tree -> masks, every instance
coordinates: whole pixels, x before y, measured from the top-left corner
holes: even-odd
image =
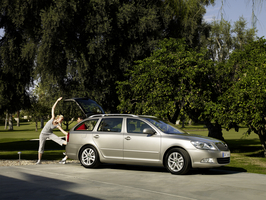
[[[0,84],[0,113],[7,112],[10,114],[16,112],[21,109],[29,107],[30,103],[29,96],[29,88],[33,80],[32,74],[34,67],[35,52],[35,48],[34,41],[30,37],[29,32],[25,30],[20,27],[15,19],[18,16],[15,16],[15,9],[11,6],[8,5],[16,2],[12,1],[12,2],[5,1],[1,1],[0,6],[0,28],[4,28],[5,32],[4,36],[0,40]]]
[[[209,29],[209,25],[204,22],[203,17],[206,12],[205,6],[212,5],[214,4],[215,0],[164,0],[163,3],[163,7],[170,17],[168,25],[165,30],[166,38],[184,38],[186,42],[190,47],[194,47],[201,46],[201,38],[208,36]]]
[[[88,96],[101,104],[106,111],[115,112],[118,104],[118,99],[115,90],[115,80],[124,80],[124,72],[135,60],[142,59],[149,55],[157,39],[162,37],[162,32],[165,28],[162,17],[160,14],[160,0],[148,1],[139,0],[129,1],[112,1],[108,0],[94,1],[71,1],[61,0],[48,3],[46,9],[42,10],[41,15],[42,31],[37,59],[38,65],[36,71],[42,83],[52,84],[59,88],[64,96],[75,90],[83,96]]]
[[[242,124],[248,126],[249,129],[247,133],[249,134],[253,131],[259,136],[264,152],[266,158],[266,106],[265,102],[266,96],[266,58],[265,60],[266,52],[266,40],[261,38],[256,41],[250,43],[243,46],[243,50],[239,50],[232,53],[228,62],[225,66],[228,74],[231,74],[231,78],[234,79],[234,84],[231,84],[229,88],[219,99],[221,104],[215,108],[217,112],[216,118],[219,122],[225,124],[226,128],[228,129],[232,128],[232,125],[238,125]]]
[[[255,30],[246,28],[246,22],[241,16],[238,21],[235,22],[233,26],[228,22],[222,19],[220,22],[216,21],[212,22],[210,36],[207,43],[208,48],[210,57],[215,63],[212,68],[212,73],[209,74],[208,78],[211,83],[208,89],[210,93],[210,99],[203,104],[201,110],[198,109],[193,111],[189,107],[187,113],[190,113],[190,117],[195,120],[199,119],[206,122],[205,123],[208,128],[209,132],[208,136],[223,140],[224,140],[222,131],[222,127],[223,123],[217,119],[217,115],[220,115],[217,112],[217,107],[219,107],[221,103],[221,97],[231,86],[235,84],[235,80],[231,71],[234,70],[234,66],[230,69],[225,67],[226,64],[231,55],[231,53],[235,50],[243,49],[244,44],[246,44],[250,41],[254,40],[255,36]],[[230,126],[236,128],[238,131],[238,126],[232,122]]]
[[[22,52],[24,51],[27,45],[21,34],[11,28],[11,30],[7,29],[5,35],[0,42],[0,58],[2,61],[0,69],[0,112],[2,113],[6,111],[10,114],[15,112],[21,109],[29,106],[29,98],[28,89],[32,79],[31,73],[32,69],[32,62],[30,58],[27,57],[31,55],[25,55],[25,58]]]
[[[242,46],[248,42],[248,41],[256,39],[255,38],[255,36],[256,30],[247,28],[247,24],[246,20],[242,17],[240,17],[238,21],[234,22],[233,26],[230,22],[223,19],[221,20],[215,20],[209,25],[211,26],[209,36],[206,41],[202,42],[207,45],[210,53],[210,58],[214,61],[222,62],[228,60],[230,55],[232,51],[238,49],[242,49]]]
[[[26,111],[27,115],[31,117],[31,121],[32,119],[35,123],[35,129],[36,133],[38,130],[38,123],[40,120],[40,119],[44,117],[44,115],[48,116],[51,113],[49,112],[51,108],[46,107],[45,104],[41,103],[41,101],[39,101],[37,97],[31,97],[31,107]]]
[[[213,61],[217,61],[221,62],[224,61],[229,58],[230,52],[233,49],[232,44],[231,26],[230,22],[224,20],[218,21],[214,20],[211,24],[211,29],[210,34],[208,38],[207,45],[210,53],[210,57]]]
[[[178,40],[171,38],[173,39],[165,39],[160,43],[151,56],[141,61],[138,61],[128,73],[129,79],[122,82],[118,82],[118,92],[121,104],[117,108],[122,112],[129,112],[139,114],[145,114],[154,115],[168,120],[175,124],[178,117],[184,113],[184,107],[189,106],[189,107],[196,106],[195,103],[201,101],[201,102],[209,98],[208,90],[203,90],[203,88],[208,86],[209,82],[207,77],[211,69],[211,61],[206,60],[206,52],[202,51],[198,52],[188,47],[183,40]],[[202,99],[196,99],[200,97]]]
[[[38,1],[26,0],[3,0],[0,5],[1,11],[1,16],[0,28],[8,29],[11,25],[24,39],[22,55],[30,55],[30,69],[34,69],[35,78],[52,93],[56,91],[58,95],[66,97],[74,96],[87,96],[97,101],[108,112],[116,112],[116,107],[119,103],[115,88],[115,82],[125,80],[124,72],[133,65],[134,61],[143,59],[149,55],[159,40],[164,37],[186,37],[188,43],[192,46],[197,46],[200,34],[204,28],[201,24],[205,10],[204,5],[212,4],[214,0],[191,0],[187,1],[135,0],[131,1],[127,0],[91,0],[87,1],[61,0],[57,1],[53,0]]]

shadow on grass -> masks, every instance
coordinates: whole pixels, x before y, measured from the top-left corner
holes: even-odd
[[[38,150],[39,145],[39,141],[37,140],[29,140],[25,141],[19,141],[11,142],[1,143],[0,146],[0,151],[14,151],[31,150]],[[63,150],[64,148],[64,146],[61,146],[54,142],[50,140],[47,140],[45,144],[45,150]]]
[[[18,129],[14,129],[13,128],[12,133],[17,132],[19,133],[23,131],[24,132],[33,132],[33,131],[39,134],[39,133],[41,130],[42,129],[38,129],[38,131],[34,131],[36,130],[32,128],[33,129],[22,129],[24,130]],[[5,133],[9,133],[12,131],[6,130],[0,130],[0,134],[1,132]]]
[[[60,160],[65,156],[61,153],[64,151],[52,151],[54,152],[45,151],[42,157],[43,160]],[[31,152],[26,152],[22,151],[21,156],[21,160],[34,160],[36,161],[38,157],[38,153],[37,151]],[[17,152],[12,153],[14,154],[0,154],[0,159],[5,160],[18,160],[19,158]]]
[[[1,143],[0,146],[0,159],[18,159],[18,152],[21,152],[21,159],[32,160],[36,160],[37,158],[38,153],[39,141],[37,140],[32,141],[26,140],[28,141],[21,141],[11,142]],[[45,146],[44,154],[43,155],[43,159],[51,160],[55,160],[62,159],[63,155],[62,154],[63,151],[65,151],[65,146],[61,146],[54,142],[50,140],[47,140]]]
[[[263,150],[261,146],[260,140],[256,139],[242,139],[244,140],[239,139],[237,140],[226,140],[226,142],[228,145],[231,152],[232,153],[250,153],[249,156],[254,157],[262,157],[263,155]]]

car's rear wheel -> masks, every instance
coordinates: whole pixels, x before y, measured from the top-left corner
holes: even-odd
[[[172,174],[179,175],[185,174],[190,170],[191,160],[190,162],[190,157],[187,152],[183,149],[177,148],[172,148],[167,154],[165,158],[165,165],[168,171],[172,173]]]
[[[81,164],[86,168],[94,168],[98,166],[100,164],[98,152],[97,151],[94,147],[90,146],[86,146],[81,149],[79,159]]]

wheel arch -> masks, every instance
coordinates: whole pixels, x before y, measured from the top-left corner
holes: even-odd
[[[79,154],[78,158],[81,164],[82,165],[86,168],[94,168],[98,167],[101,163],[100,158],[98,151],[98,150],[95,146],[90,144],[87,144],[82,146],[79,152]],[[89,149],[89,152],[86,150]]]
[[[181,146],[176,145],[176,146],[169,147],[164,153],[163,158],[163,165],[166,166],[166,159],[165,159],[169,151],[175,148],[178,148],[183,150],[186,151],[189,156],[190,160],[190,167],[192,167],[192,159],[189,153],[186,149]]]
[[[100,158],[100,154],[98,149],[95,145],[88,143],[86,144],[85,144],[79,148],[78,153],[78,158],[79,160],[82,152],[82,149],[85,147],[92,147],[96,149],[99,155],[99,159]]]

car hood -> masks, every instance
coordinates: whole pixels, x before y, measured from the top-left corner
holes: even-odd
[[[222,142],[223,141],[213,138],[204,136],[193,134],[183,133],[185,134],[167,134],[166,138],[167,137],[180,139],[194,141],[211,142],[216,143],[218,142]]]

